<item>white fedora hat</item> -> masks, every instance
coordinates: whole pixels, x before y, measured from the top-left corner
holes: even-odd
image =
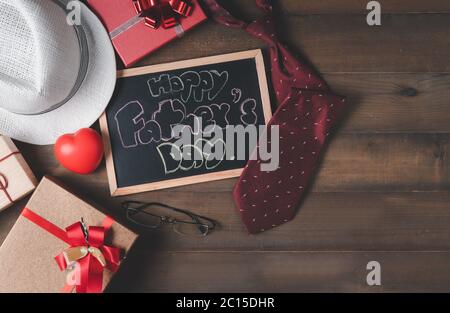
[[[0,134],[25,142],[42,145],[53,144],[60,135],[74,132],[81,128],[91,126],[103,112],[113,93],[116,80],[116,67],[114,51],[108,35],[98,18],[82,3],[78,2],[81,14],[81,25],[70,25],[67,21],[67,5],[70,0],[0,0]]]

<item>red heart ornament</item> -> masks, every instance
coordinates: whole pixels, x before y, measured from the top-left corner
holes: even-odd
[[[67,134],[59,137],[54,146],[54,151],[56,158],[63,167],[75,173],[85,175],[94,172],[101,162],[103,157],[103,151],[104,151],[101,137],[96,131],[89,128],[84,128],[73,134]]]

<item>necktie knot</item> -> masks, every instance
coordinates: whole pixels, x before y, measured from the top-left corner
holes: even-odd
[[[233,17],[214,0],[204,0],[208,7],[213,17],[217,22],[230,27],[239,27],[243,28],[252,35],[265,41],[270,47],[270,59],[273,89],[278,102],[278,108],[269,122],[267,131],[271,132],[271,126],[275,125],[279,127],[279,165],[276,170],[269,172],[261,171],[260,166],[261,160],[250,160],[244,170],[233,191],[233,196],[242,219],[249,233],[259,233],[280,225],[289,221],[294,217],[296,208],[303,198],[304,192],[311,181],[330,132],[344,111],[345,107],[345,99],[332,93],[325,81],[305,64],[299,60],[284,46],[277,39],[274,20],[272,16],[272,7],[268,0],[256,0],[258,7],[266,14],[252,23],[248,24]],[[264,193],[259,192],[264,189]]]
[[[270,14],[260,18],[249,24],[246,28],[247,32],[253,36],[265,41],[268,44],[272,46],[276,44],[277,40],[277,35],[275,27],[275,23],[272,16]]]

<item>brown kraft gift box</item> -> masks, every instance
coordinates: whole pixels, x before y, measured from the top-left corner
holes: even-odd
[[[0,211],[4,210],[15,202],[21,199],[33,191],[37,184],[37,180],[20,152],[10,138],[0,135]]]
[[[0,248],[0,292],[10,292],[57,293],[62,292],[66,284],[67,274],[58,267],[55,257],[68,248],[69,245],[23,215],[26,210],[41,217],[63,230],[67,227],[83,219],[86,226],[101,226],[106,219],[105,215],[86,202],[66,190],[50,178],[44,177],[34,193],[20,216]],[[137,238],[136,234],[115,221],[105,235],[105,245],[116,247],[122,251],[122,257],[125,256]],[[104,267],[102,290],[107,286],[114,274],[108,269]]]

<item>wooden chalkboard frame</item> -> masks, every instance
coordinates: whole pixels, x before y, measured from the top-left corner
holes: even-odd
[[[247,51],[180,61],[170,63],[140,67],[118,71],[117,75],[118,79],[128,77],[161,72],[207,65],[249,59],[255,59],[256,67],[259,83],[265,122],[267,125],[272,115],[268,85],[262,50],[257,49]],[[113,197],[120,196],[181,186],[205,182],[237,177],[241,175],[243,168],[186,177],[125,187],[118,187],[117,182],[111,144],[108,123],[105,111],[100,119],[100,126],[102,134],[104,146],[108,180],[111,194]]]

